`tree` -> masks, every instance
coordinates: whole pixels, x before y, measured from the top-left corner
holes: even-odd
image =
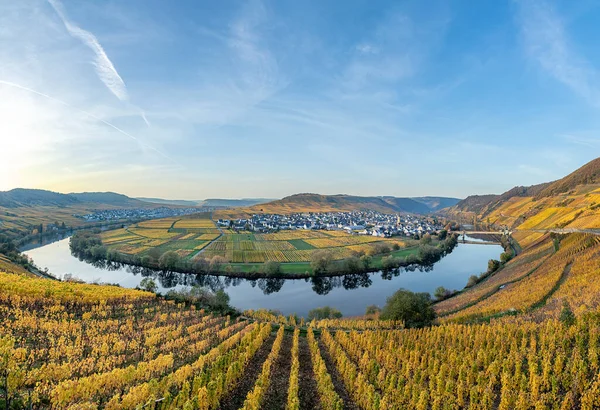
[[[474,275],[471,275],[469,278],[465,287],[471,287],[478,283],[479,281],[479,280],[478,276]]]
[[[357,257],[355,255],[344,260],[344,272],[349,273],[358,273],[363,271],[364,267],[361,260]]]
[[[167,270],[176,268],[179,262],[179,255],[174,251],[167,251],[159,258],[158,263],[160,268],[163,269]]]
[[[213,306],[215,309],[223,311],[227,309],[229,306],[230,297],[229,296],[224,290],[220,289],[215,293],[215,300]]]
[[[335,319],[340,318],[344,315],[338,310],[329,306],[323,306],[325,307],[316,308],[309,311],[308,315],[308,319],[310,320],[317,319],[315,320],[330,319]]]
[[[223,257],[219,255],[216,255],[211,258],[209,265],[209,271],[215,273],[220,271],[222,265],[228,261]]]
[[[430,245],[432,242],[432,238],[430,234],[428,233],[421,238],[420,243],[420,244],[425,245]]]
[[[363,265],[365,269],[369,269],[371,267],[372,263],[372,257],[369,255],[362,255],[360,258]]]
[[[442,286],[441,286],[435,289],[434,296],[437,300],[442,300],[446,299],[452,295],[455,291],[452,291]]]
[[[388,271],[399,267],[401,262],[399,258],[389,255],[391,256],[383,257],[382,260],[382,268],[384,271]]]
[[[376,305],[370,305],[366,307],[365,315],[375,315],[380,313],[381,312],[381,308]]]
[[[513,255],[512,256],[512,252],[503,252],[500,256],[500,260],[503,264],[511,260]]]
[[[275,261],[266,261],[261,267],[261,272],[267,275],[268,276],[279,276],[281,273],[281,264]]]
[[[387,299],[386,304],[382,310],[380,317],[383,320],[399,320],[403,321],[406,328],[418,328],[431,325],[436,317],[436,314],[432,306],[432,301],[429,293],[414,293],[405,289],[400,289]]]
[[[445,229],[443,229],[438,232],[438,239],[441,240],[445,240],[447,236],[448,231]]]
[[[150,277],[146,277],[140,281],[139,287],[144,290],[149,292],[156,293],[158,287],[154,280]]]
[[[488,266],[487,273],[492,273],[499,269],[500,267],[500,261],[492,259],[491,258],[488,262]]]
[[[333,260],[333,257],[330,251],[326,250],[320,250],[314,252],[311,257],[311,267],[315,274],[321,274],[327,272]]]

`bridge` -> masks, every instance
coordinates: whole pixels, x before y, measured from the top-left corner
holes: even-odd
[[[462,233],[461,234],[459,230],[459,234],[462,235],[501,235],[505,234],[505,231],[462,231]]]

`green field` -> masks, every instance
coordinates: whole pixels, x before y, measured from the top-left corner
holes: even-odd
[[[314,246],[311,245],[300,239],[295,239],[297,240],[289,240],[288,242],[292,244],[296,249],[301,250],[307,250],[314,249]]]

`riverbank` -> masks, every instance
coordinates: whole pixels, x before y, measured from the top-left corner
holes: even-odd
[[[347,316],[363,315],[368,305],[382,305],[389,296],[401,288],[416,292],[428,292],[432,294],[440,286],[449,289],[462,289],[470,276],[484,270],[489,259],[497,258],[502,251],[501,246],[484,246],[468,244],[460,244],[449,254],[431,266],[411,266],[390,271],[325,277],[297,278],[268,278],[248,279],[202,274],[188,274],[149,269],[114,263],[89,264],[71,255],[68,238],[25,252],[38,266],[61,278],[66,275],[90,283],[107,283],[135,289],[145,277],[153,278],[158,287],[158,292],[164,294],[172,290],[188,289],[193,286],[203,287],[212,291],[225,290],[231,299],[231,305],[242,311],[248,309],[276,309],[286,315],[295,313],[305,317],[312,308],[323,306],[333,306]]]

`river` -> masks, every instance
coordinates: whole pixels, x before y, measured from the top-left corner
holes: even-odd
[[[402,270],[394,274],[374,273],[330,278],[296,279],[262,279],[256,280],[234,279],[209,275],[191,275],[157,272],[126,266],[108,268],[95,266],[79,260],[70,253],[68,238],[23,251],[41,268],[48,268],[49,272],[58,277],[70,274],[86,282],[110,283],[132,288],[137,286],[144,276],[150,275],[155,277],[161,292],[195,283],[214,289],[222,288],[230,295],[231,305],[241,310],[262,308],[278,310],[287,315],[294,313],[306,317],[310,309],[327,305],[337,308],[346,316],[362,315],[368,305],[384,306],[386,298],[402,287],[417,292],[428,292],[432,294],[437,287],[442,286],[448,289],[462,289],[471,275],[478,274],[486,269],[488,259],[498,259],[502,249],[499,245],[458,244],[454,251],[435,264],[429,271],[416,270],[412,271]]]

